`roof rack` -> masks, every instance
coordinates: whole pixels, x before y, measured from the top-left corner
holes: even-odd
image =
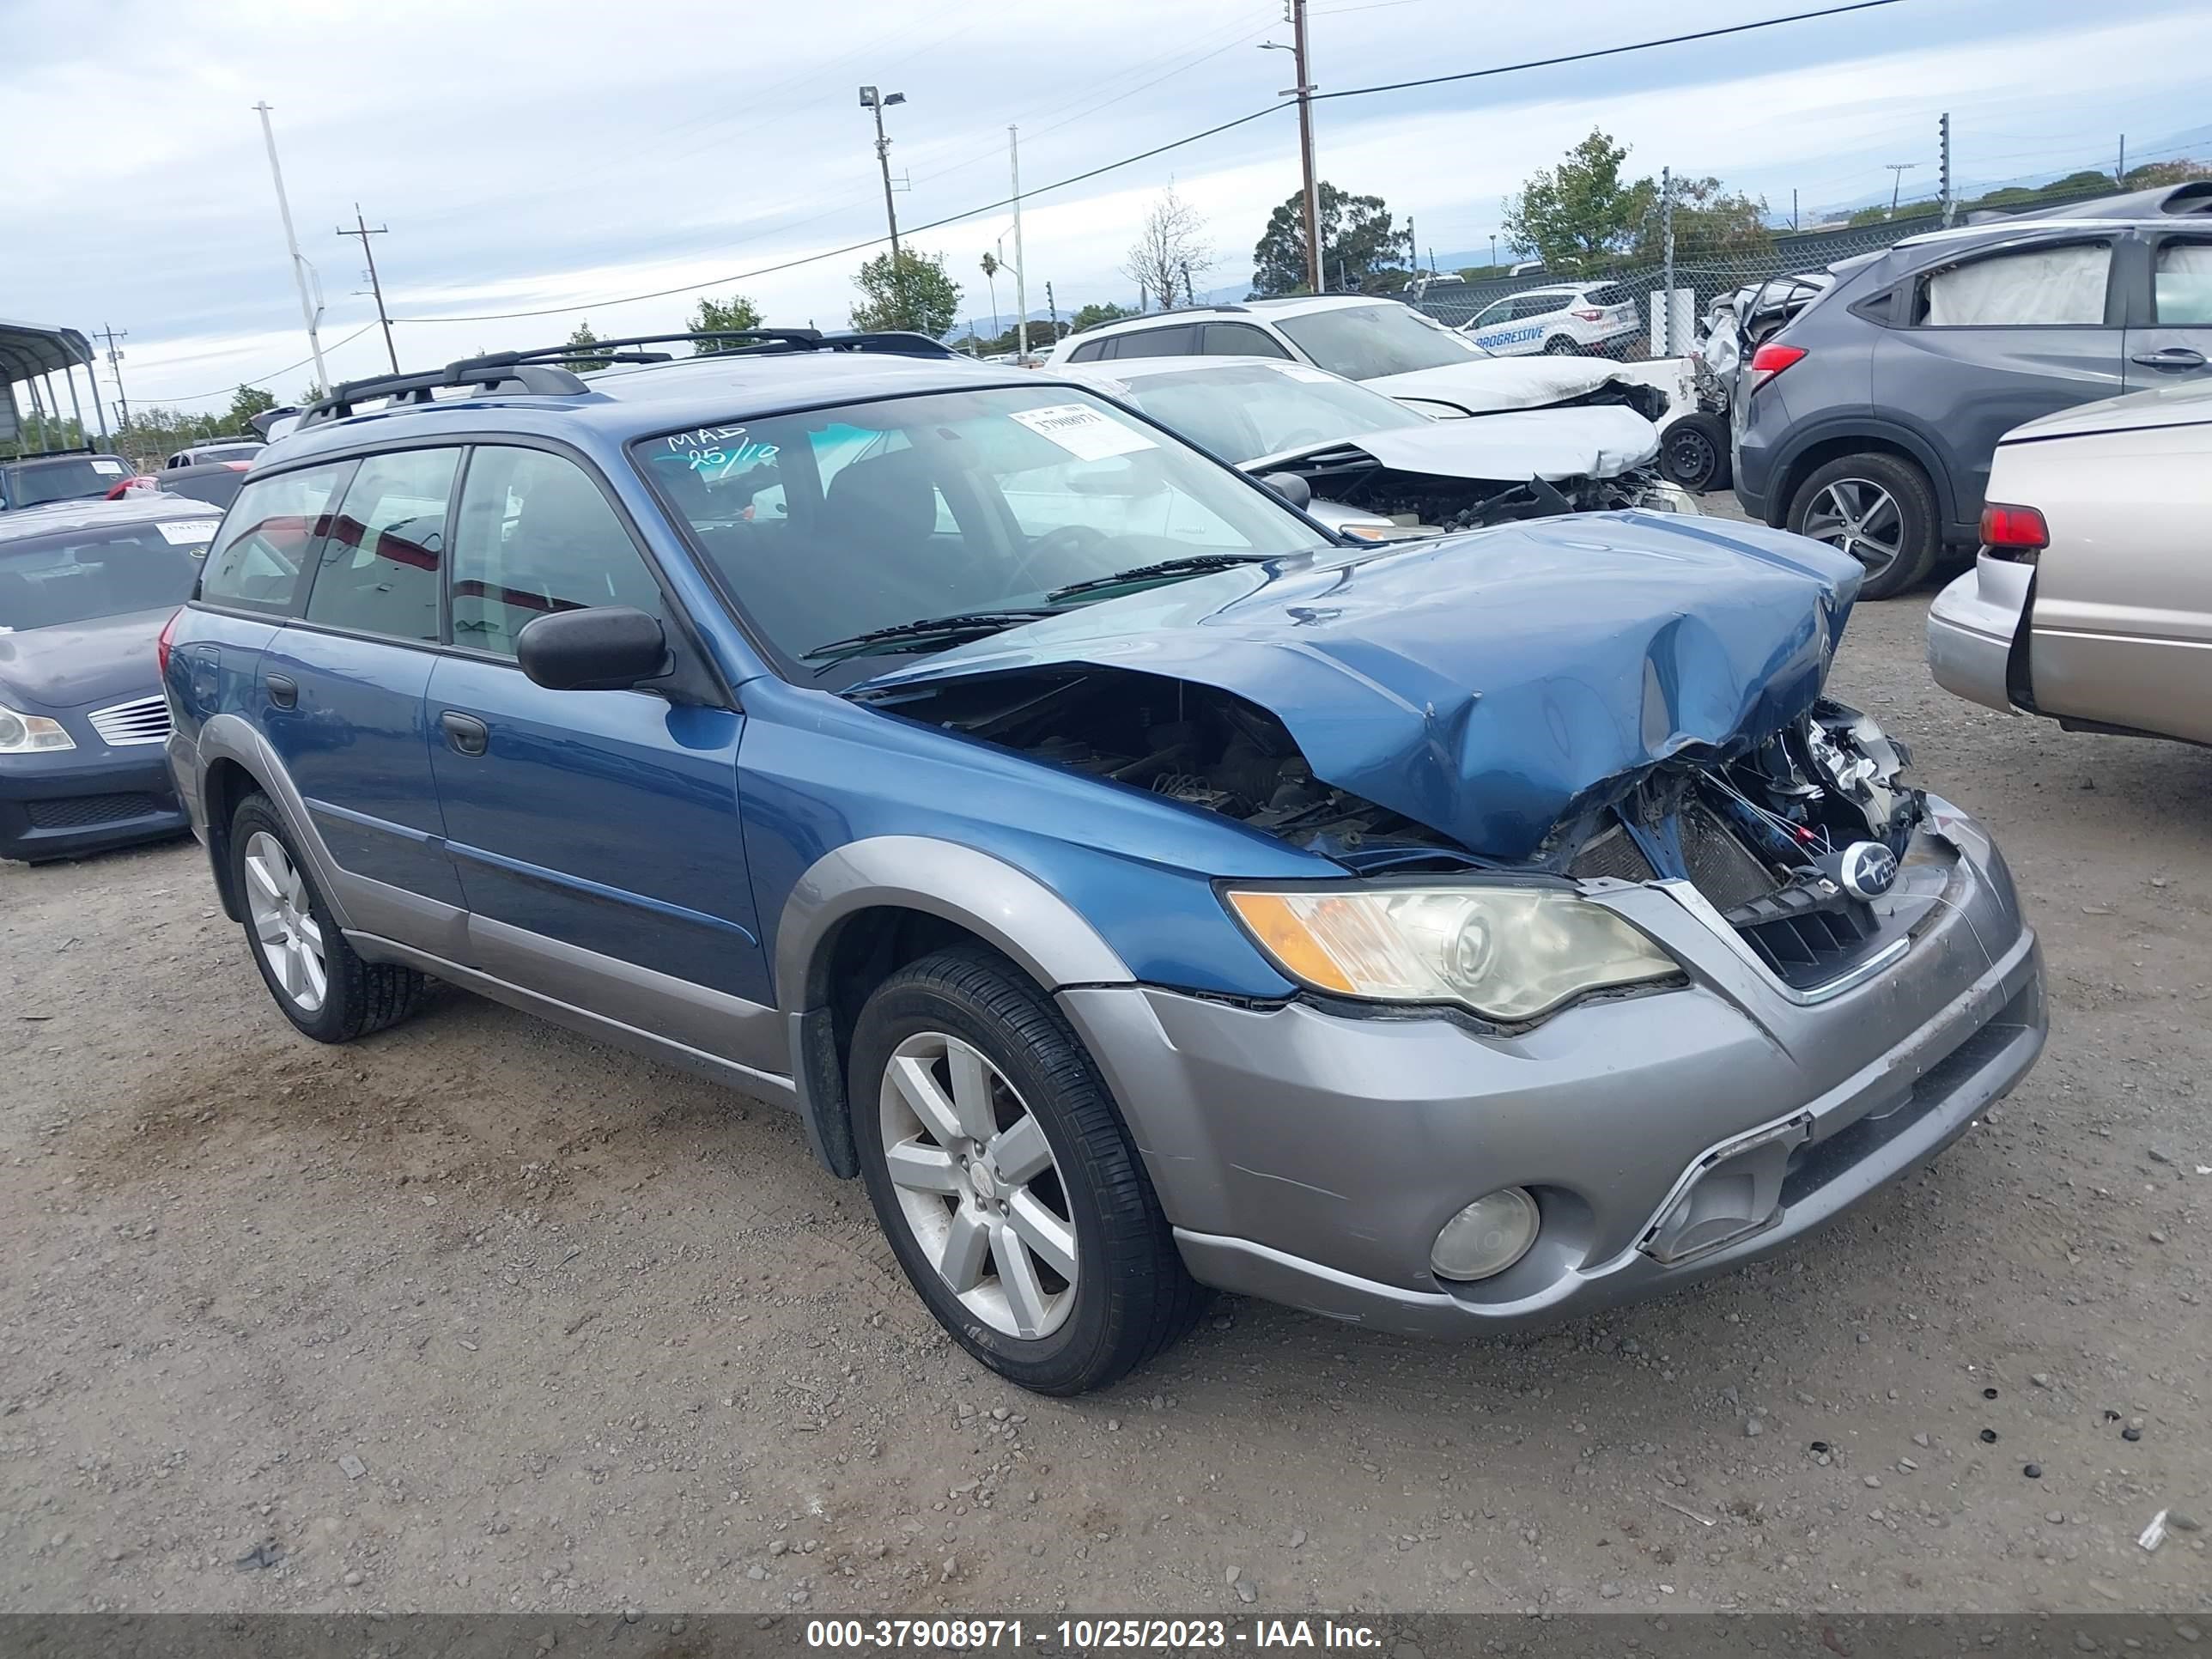
[[[300,428],[351,416],[359,404],[380,399],[394,404],[428,404],[438,390],[465,387],[556,396],[578,396],[592,389],[574,372],[576,367],[597,368],[617,363],[656,364],[675,361],[675,353],[640,349],[679,343],[692,344],[695,356],[720,356],[815,350],[866,352],[922,357],[957,357],[959,354],[928,335],[911,331],[843,331],[828,333],[811,328],[690,331],[635,337],[484,354],[449,363],[441,369],[374,376],[341,383],[301,414]],[[706,342],[718,343],[718,349],[703,353],[696,349]]]

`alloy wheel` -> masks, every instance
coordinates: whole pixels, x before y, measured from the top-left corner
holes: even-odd
[[[327,969],[321,926],[313,915],[304,879],[281,842],[266,831],[256,830],[247,841],[244,862],[247,905],[255,946],[284,996],[301,1012],[311,1015],[321,1010],[327,993]]]
[[[1859,560],[1871,575],[1879,574],[1896,562],[1902,550],[1905,524],[1899,505],[1887,489],[1868,479],[1840,478],[1823,487],[1809,503],[1799,533],[1832,545]]]
[[[895,1048],[882,1078],[878,1117],[886,1164],[901,1216],[927,1260],[969,1313],[1000,1333],[1028,1340],[1050,1335],[1073,1310],[1078,1268],[1076,1233],[1060,1170],[1038,1120],[1006,1076],[976,1048],[945,1032],[924,1031],[908,1037]]]

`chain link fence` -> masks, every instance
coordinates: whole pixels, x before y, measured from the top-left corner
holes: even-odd
[[[1881,251],[1903,239],[1942,228],[1941,210],[1923,210],[1873,223],[1774,234],[1767,248],[1717,254],[1679,248],[1673,274],[1675,290],[1683,299],[1672,353],[1665,349],[1665,267],[1648,260],[1621,260],[1572,276],[1536,272],[1476,282],[1432,283],[1404,296],[1429,315],[1455,328],[1466,328],[1494,355],[1574,354],[1632,361],[1677,354],[1694,344],[1700,320],[1716,297],[1741,287],[1821,270],[1838,261]],[[2109,192],[2087,191],[2077,197],[2039,200],[2034,209],[2045,210]],[[2002,216],[1976,214],[1977,222]]]

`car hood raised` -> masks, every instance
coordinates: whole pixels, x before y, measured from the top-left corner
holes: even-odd
[[[1575,356],[1498,358],[1470,356],[1465,362],[1382,376],[1361,383],[1393,398],[1421,399],[1448,404],[1475,416],[1510,410],[1536,409],[1583,397],[1620,376],[1618,365],[1601,360]]]
[[[1072,611],[935,655],[862,684],[847,695],[896,708],[911,702],[899,693],[945,682],[1086,665],[1134,671],[1218,688],[1271,710],[1294,738],[1316,776],[1501,861],[1528,859],[1568,813],[1618,793],[1662,760],[1745,748],[1807,714],[1817,696],[1860,581],[1857,562],[1822,545],[1761,527],[1631,511],[1533,520],[1367,553],[1340,551],[1236,568]]]
[[[1315,445],[1243,464],[1254,472],[1297,465],[1302,461],[1358,449],[1392,470],[1431,476],[1516,483],[1534,477],[1553,483],[1577,477],[1609,478],[1651,461],[1658,453],[1658,428],[1634,410],[1619,404],[1509,411],[1468,420],[1444,420],[1358,435],[1330,444]]]
[[[160,690],[155,656],[156,640],[173,606],[73,623],[0,634],[0,702],[20,707],[24,702],[56,710],[155,695]]]

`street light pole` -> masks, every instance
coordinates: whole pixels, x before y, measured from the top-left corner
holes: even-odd
[[[319,342],[317,309],[310,301],[304,260],[299,250],[270,120],[270,106],[264,100],[253,106],[260,116],[270,163],[308,339],[319,389],[325,394],[331,389]]]
[[[858,89],[861,106],[872,111],[876,131],[876,149],[881,169],[889,232],[895,268],[901,251],[888,155],[890,142],[884,132],[883,112],[885,107],[906,101],[903,93],[881,94],[874,86],[862,86]]]
[[[1018,127],[1009,125],[1010,165],[1013,215],[1013,232],[1016,246],[1014,262],[1018,314],[1018,366],[1025,365],[1028,352],[1027,313],[1018,161]]]

